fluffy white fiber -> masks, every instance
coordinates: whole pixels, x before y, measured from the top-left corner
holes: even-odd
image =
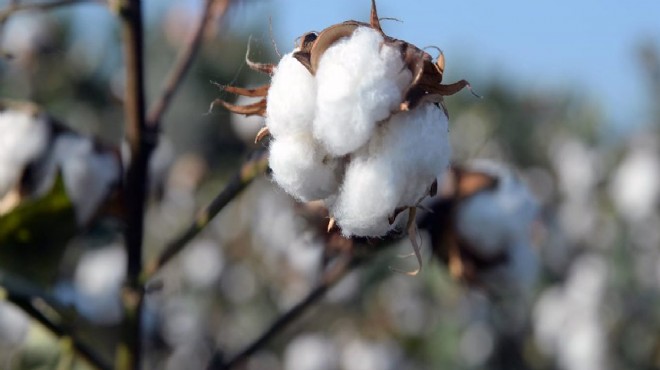
[[[352,159],[346,171],[344,181],[338,197],[330,207],[331,211],[345,235],[382,236],[392,228],[388,221],[388,217],[398,207],[415,206],[427,194],[433,181],[444,172],[449,162],[450,146],[447,133],[448,121],[442,110],[432,104],[427,104],[412,111],[396,114],[387,122],[379,126],[374,136],[365,147],[352,155]]]
[[[302,201],[306,201],[326,198],[338,190],[337,160],[329,158],[314,141],[309,133],[300,132],[276,138],[271,142],[270,147],[269,163],[275,180],[285,191]]]
[[[43,118],[40,117],[36,118],[29,113],[16,110],[8,110],[0,112],[0,197],[4,196],[17,182],[20,178],[26,165],[41,155],[46,149],[50,131]]]
[[[486,161],[473,162],[471,169],[497,177],[499,182],[497,188],[493,190],[484,191],[468,199],[460,205],[457,214],[457,227],[460,234],[480,255],[486,258],[490,258],[515,244],[522,242],[528,244],[531,237],[531,227],[538,211],[538,204],[524,183],[510,170],[494,162]]]
[[[277,67],[268,92],[266,124],[272,136],[269,161],[274,180],[289,194],[301,201],[323,199],[346,236],[383,236],[395,226],[389,224],[388,218],[399,207],[415,206],[425,196],[434,180],[444,172],[449,160],[448,121],[442,110],[432,104],[423,105],[409,112],[397,112],[403,97],[403,92],[411,82],[411,72],[405,67],[400,50],[384,44],[383,35],[369,27],[360,27],[349,37],[339,40],[324,52],[314,75],[290,54],[284,56]]]
[[[276,138],[283,134],[289,134],[299,132],[311,132],[311,127],[314,116],[316,93],[316,82],[314,78],[309,72],[298,60],[293,57],[293,52],[283,56],[272,79],[268,92],[266,124],[272,136]]]
[[[387,118],[401,103],[404,89],[412,80],[411,72],[404,66],[400,51],[383,43],[383,37],[375,30],[365,27],[359,27],[350,38],[339,41],[325,51],[322,57],[316,74],[318,93],[313,129],[314,135],[331,154],[339,156],[347,154],[357,149],[367,142],[378,122]]]

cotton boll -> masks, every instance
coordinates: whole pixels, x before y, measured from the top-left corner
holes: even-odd
[[[299,200],[304,201],[323,199],[336,192],[338,185],[338,160],[329,158],[317,145],[310,134],[299,132],[280,137],[271,142],[270,147],[269,163],[273,173],[274,180],[288,193]]]
[[[383,44],[383,36],[375,30],[365,27],[360,27],[348,38],[337,42],[325,51],[320,61],[316,75],[318,86],[316,113],[313,126],[315,136],[332,155],[339,156],[347,154],[359,148],[367,142],[378,122],[387,118],[397,109],[403,98],[403,89],[412,81],[412,74],[404,65],[399,51],[393,47]]]
[[[330,203],[329,208],[345,236],[383,236],[394,227],[388,223],[388,218],[397,207],[415,206],[427,193],[432,182],[443,173],[449,162],[450,148],[448,140],[448,121],[442,110],[431,104],[427,104],[409,112],[404,112],[394,115],[391,119],[380,126],[368,145],[352,155],[352,159],[346,171],[343,184],[336,201]]]
[[[75,300],[76,307],[80,313],[95,322],[105,324],[114,324],[121,320],[123,310],[120,298],[120,292],[126,271],[126,254],[124,249],[120,244],[98,250],[88,251],[82,256],[75,273],[74,282],[76,291]]]
[[[43,117],[33,117],[33,115],[27,112],[15,110],[5,110],[0,113],[0,197],[4,196],[19,180],[25,167],[30,162],[39,157],[46,149],[50,133],[50,130]]]
[[[322,335],[314,334],[303,334],[295,338],[287,347],[284,354],[284,370],[333,370],[338,368],[339,356],[339,352],[332,340]]]
[[[74,205],[78,224],[82,226],[88,223],[102,203],[106,198],[114,185],[119,182],[121,174],[119,160],[113,152],[97,150],[93,141],[88,138],[78,136],[71,134],[63,134],[57,137],[52,150],[50,162],[47,169],[54,178],[56,169],[60,169],[68,196]]]
[[[310,132],[314,115],[316,92],[316,82],[311,74],[298,60],[293,57],[293,52],[283,56],[275,71],[268,92],[266,117],[266,124],[270,133],[274,138],[278,138],[282,135],[303,132]]]
[[[467,199],[458,207],[456,224],[460,234],[481,257],[492,258],[499,254],[513,242],[521,240],[529,240],[531,233],[531,225],[538,211],[538,205],[526,186],[516,177],[514,173],[504,167],[493,162],[480,161],[474,163],[469,167],[473,170],[495,176],[498,180],[498,184],[495,189],[483,191]]]

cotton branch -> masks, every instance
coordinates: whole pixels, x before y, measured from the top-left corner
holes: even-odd
[[[44,2],[36,3],[21,3],[17,1],[13,1],[10,5],[1,11],[0,12],[0,23],[4,22],[7,18],[16,12],[20,11],[29,10],[48,10],[59,7],[78,4],[83,3],[100,3],[104,4],[108,2],[104,0],[59,0],[57,1]]]
[[[117,367],[123,369],[139,369],[141,362],[141,333],[142,289],[139,279],[142,268],[142,255],[145,203],[147,192],[149,158],[156,144],[157,137],[155,127],[146,125],[145,114],[143,36],[141,0],[124,0],[120,6],[119,12],[122,23],[122,29],[125,59],[126,77],[124,102],[125,124],[125,135],[130,148],[131,158],[126,174],[125,184],[126,220],[125,243],[128,257],[126,290],[123,295],[125,318],[122,339],[117,352]]]
[[[169,261],[184,249],[184,248],[210,221],[214,217],[232,200],[239,194],[257,177],[265,173],[268,167],[268,162],[266,152],[260,151],[253,154],[251,159],[244,163],[240,169],[231,179],[221,192],[217,195],[209,205],[198,213],[193,222],[181,235],[167,245],[157,259],[148,264],[145,270],[143,281],[147,281],[165,265]]]
[[[47,315],[35,302],[48,306],[48,309],[58,312],[63,312],[57,300],[47,294],[37,287],[30,283],[21,279],[0,272],[0,287],[6,291],[6,299],[16,305],[33,319],[40,323],[55,335],[60,338],[68,338],[71,342],[77,354],[78,354],[96,368],[103,370],[109,370],[113,368],[92,348],[86,344],[74,333],[73,329],[55,320],[51,315]]]
[[[229,370],[238,367],[254,354],[265,347],[275,337],[292,324],[310,308],[321,300],[329,290],[352,270],[371,260],[377,255],[403,236],[399,233],[392,233],[384,238],[376,240],[367,238],[353,238],[348,241],[352,245],[342,252],[325,270],[316,286],[298,303],[282,314],[264,330],[262,334],[225,362],[219,352],[215,353],[208,366],[207,370]]]
[[[179,52],[177,59],[168,76],[161,92],[153,104],[149,112],[147,120],[150,124],[154,125],[158,123],[169,106],[173,97],[190,67],[198,51],[202,41],[205,30],[212,19],[223,17],[230,3],[230,0],[206,0],[203,12],[200,20],[189,43]],[[220,1],[220,7],[218,11],[214,13],[214,5]]]

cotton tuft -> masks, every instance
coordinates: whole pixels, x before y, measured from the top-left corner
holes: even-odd
[[[293,52],[283,56],[275,71],[268,92],[266,124],[272,136],[276,138],[286,133],[310,132],[314,115],[316,92],[316,82],[306,68],[293,57]]]
[[[339,196],[330,208],[345,236],[382,236],[393,228],[387,220],[397,207],[415,207],[429,191],[431,184],[447,168],[450,154],[450,146],[447,133],[448,121],[441,109],[430,103],[409,112],[402,112],[393,116],[389,121],[378,128],[374,136],[364,148],[355,153],[346,171],[345,178]]]
[[[412,74],[405,68],[400,52],[391,46],[383,44],[383,37],[378,31],[365,27],[359,27],[350,38],[339,41],[328,49],[321,58],[316,77],[318,85],[316,111],[313,127],[315,136],[331,154],[339,156],[347,154],[359,148],[368,141],[377,123],[389,117],[399,106],[402,100],[404,87],[412,80]]]
[[[338,188],[337,169],[337,161],[329,158],[315,143],[310,134],[306,133],[298,133],[288,135],[275,139],[270,145],[269,163],[273,173],[273,178],[283,189],[296,198],[302,201],[307,201],[326,198],[335,192]]]

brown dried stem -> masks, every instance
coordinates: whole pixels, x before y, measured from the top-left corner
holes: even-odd
[[[201,18],[197,25],[193,35],[189,43],[180,52],[175,63],[167,77],[163,88],[160,94],[156,99],[151,108],[147,119],[148,125],[157,125],[170,104],[172,99],[199,50],[205,30],[212,19],[223,17],[230,3],[230,0],[206,0]],[[217,1],[221,1],[220,7],[218,11],[214,13],[214,6]]]
[[[125,115],[125,133],[131,154],[131,160],[127,168],[125,185],[126,215],[125,245],[127,253],[127,278],[125,290],[122,296],[125,311],[121,341],[118,347],[116,357],[116,365],[118,369],[141,369],[141,323],[143,296],[139,278],[142,269],[145,202],[147,197],[148,169],[149,158],[156,144],[156,131],[146,123],[145,112],[143,36],[142,0],[124,0],[120,5],[119,12],[122,23],[122,29],[126,74],[124,111]]]

